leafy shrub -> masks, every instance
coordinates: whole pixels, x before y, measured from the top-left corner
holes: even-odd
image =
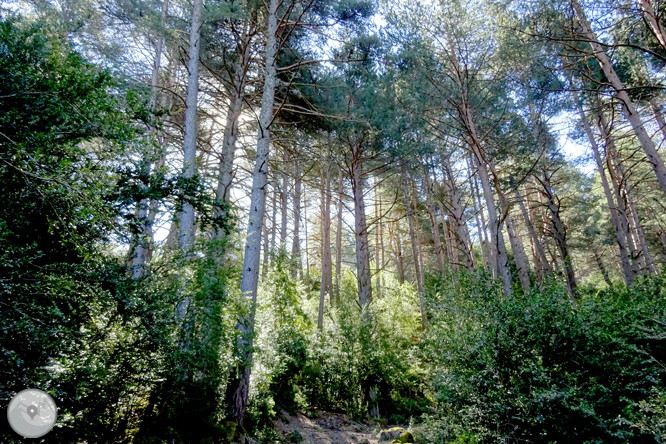
[[[431,363],[433,371],[432,389],[445,421],[441,423],[462,442],[472,440],[461,435],[461,429],[472,434],[475,442],[496,442],[500,440],[526,440],[534,442],[651,442],[651,432],[629,425],[639,412],[639,406],[649,402],[652,391],[664,387],[664,363],[666,359],[666,345],[663,334],[666,329],[666,290],[663,277],[639,280],[631,288],[584,293],[578,305],[571,305],[562,287],[552,286],[520,297],[506,298],[492,281],[468,275],[458,275],[456,284],[451,277],[433,278],[429,284],[428,305],[431,324],[426,336],[424,359]]]

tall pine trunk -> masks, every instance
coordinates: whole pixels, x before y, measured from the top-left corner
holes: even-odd
[[[147,274],[147,265],[152,251],[153,237],[152,225],[155,217],[151,219],[150,211],[152,202],[148,198],[144,198],[139,201],[137,215],[137,233],[133,248],[133,255],[131,267],[132,278],[141,279]],[[163,36],[159,34],[155,47],[155,54],[152,71],[151,80],[151,89],[149,107],[153,119],[155,119],[155,110],[157,103],[158,96],[159,76],[164,40]],[[141,173],[143,180],[141,187],[144,192],[148,189],[149,185],[153,156],[146,155],[142,160]],[[164,26],[169,5],[168,0],[163,0],[160,21],[160,25]],[[149,135],[155,134],[155,126],[150,128]]]
[[[620,263],[623,273],[625,284],[630,284],[633,279],[635,274],[631,267],[626,241],[625,234],[620,222],[620,216],[607,179],[599,148],[586,116],[580,104],[578,96],[574,93],[574,99],[576,103],[583,127],[590,143],[601,180],[602,186],[613,224],[615,239],[619,249],[619,253]]]
[[[353,147],[353,158],[351,166],[352,180],[352,188],[354,203],[356,258],[357,277],[359,300],[359,304],[361,308],[365,308],[372,300],[372,290],[369,246],[366,213],[365,208],[363,182],[362,147],[362,141],[357,141]]]
[[[614,138],[610,135],[610,129],[602,112],[600,110],[597,115],[597,123],[603,139],[605,143],[604,148],[606,157],[606,161],[615,197],[619,226],[626,241],[627,248],[631,262],[630,261],[633,276],[640,274],[640,266],[638,260],[639,252],[631,230],[629,218],[630,216],[622,190],[624,180],[617,151],[615,148]]]
[[[293,239],[291,255],[293,263],[292,273],[292,277],[302,276],[300,237],[301,209],[302,178],[301,177],[302,172],[299,160],[296,158],[295,165],[295,176],[293,202],[294,220],[294,224]]]
[[[281,214],[280,246],[280,249],[286,251],[288,220],[288,189],[289,183],[288,176],[289,154],[286,150],[283,153],[282,182],[281,190],[280,194]]]
[[[658,15],[655,9],[650,0],[638,0],[639,5],[643,11],[643,18],[649,26],[650,30],[664,50],[666,50],[666,35],[663,28],[660,23]]]
[[[325,297],[327,293],[331,299],[331,307],[334,301],[334,295],[332,289],[332,271],[330,243],[330,205],[331,201],[330,184],[330,164],[321,167],[321,274],[320,297],[319,301],[318,322],[318,329],[323,330],[323,319]]]
[[[256,157],[253,176],[245,251],[241,280],[241,292],[249,303],[249,311],[239,319],[236,328],[238,330],[235,350],[239,363],[235,373],[231,375],[231,382],[228,388],[232,394],[232,418],[238,423],[242,424],[247,406],[252,358],[255,313],[261,249],[261,229],[264,221],[268,172],[268,165],[271,139],[270,126],[273,120],[276,77],[276,58],[278,46],[277,38],[278,22],[277,11],[280,0],[271,0],[268,9],[268,19],[266,37],[264,67],[265,71],[260,113]]]
[[[403,190],[404,200],[409,228],[409,232],[416,277],[417,287],[419,295],[422,327],[425,328],[427,324],[427,316],[424,301],[424,290],[420,260],[416,236],[416,230],[413,209],[413,205],[410,190],[408,175],[404,160],[401,165],[402,184]]]
[[[450,214],[453,218],[455,226],[455,235],[457,236],[458,244],[464,260],[467,272],[472,273],[474,270],[474,262],[472,254],[471,245],[467,229],[466,222],[462,205],[462,196],[457,187],[450,163],[447,157],[443,163],[444,184],[448,186],[448,194],[451,200],[451,209]]]
[[[194,244],[195,228],[194,224],[195,216],[192,191],[187,189],[197,174],[197,148],[196,144],[197,136],[197,123],[199,80],[199,64],[202,0],[194,0],[193,7],[191,27],[189,39],[188,64],[188,80],[186,94],[186,106],[184,128],[184,142],[183,146],[184,156],[182,177],[186,184],[180,220],[179,246],[185,255],[189,255]]]
[[[338,197],[337,204],[337,213],[336,217],[337,221],[336,226],[336,241],[335,245],[336,252],[335,275],[335,289],[336,303],[340,296],[340,286],[342,267],[342,227],[343,195],[343,172],[342,168],[338,167],[338,184],[337,193]]]
[[[546,205],[550,212],[553,236],[563,261],[565,274],[567,283],[567,291],[571,299],[575,299],[577,294],[577,283],[575,277],[572,260],[568,250],[565,227],[560,217],[560,205],[559,200],[555,194],[551,185],[550,178],[546,172],[543,172],[542,177],[539,179],[542,185],[541,193],[546,198]]]
[[[590,25],[583,9],[578,0],[571,0],[574,11],[577,18],[600,66],[609,81],[616,92],[616,96],[622,105],[625,116],[630,123],[643,150],[647,157],[648,163],[651,165],[664,194],[666,194],[666,166],[656,149],[654,143],[647,132],[635,107],[626,90],[624,85],[615,71],[604,49]]]
[[[434,245],[435,253],[438,261],[438,265],[441,272],[445,272],[445,261],[443,247],[441,241],[436,211],[432,198],[432,186],[429,171],[425,171],[424,175],[426,188],[425,192],[427,209],[430,219]]]
[[[517,201],[523,217],[523,220],[529,232],[532,244],[535,250],[538,261],[544,273],[548,273],[552,272],[543,246],[539,239],[533,224],[530,218],[528,211],[525,206],[524,201],[517,188],[514,189],[516,201]]]
[[[375,281],[375,286],[377,298],[381,298],[381,290],[380,273],[381,269],[380,264],[380,236],[379,232],[380,222],[380,214],[379,205],[380,199],[378,195],[378,188],[379,186],[377,178],[375,178],[374,191],[375,198],[374,205],[374,228],[375,238],[374,247]]]

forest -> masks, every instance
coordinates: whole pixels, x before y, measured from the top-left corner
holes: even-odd
[[[0,0],[0,398],[3,406],[26,387],[49,392],[59,410],[54,428],[38,442],[168,444],[261,443],[368,444],[386,440],[387,428],[401,427],[397,443],[666,443],[666,0]],[[25,442],[3,419],[0,442]]]

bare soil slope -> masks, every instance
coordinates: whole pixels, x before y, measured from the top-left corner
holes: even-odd
[[[350,419],[344,415],[324,412],[319,413],[318,417],[311,419],[302,414],[290,415],[286,412],[282,412],[276,426],[279,433],[286,438],[292,436],[292,442],[298,441],[298,435],[302,438],[301,443],[308,444],[378,444],[377,436],[380,431],[379,427],[373,428],[368,425]]]

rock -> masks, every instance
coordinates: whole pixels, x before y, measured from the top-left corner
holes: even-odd
[[[397,438],[406,430],[400,427],[393,427],[393,428],[382,430],[382,431],[379,436],[379,440],[380,442],[385,441],[392,441]]]
[[[415,443],[414,438],[412,433],[400,427],[394,427],[394,428],[383,430],[380,434],[379,438],[380,442],[384,442],[389,441],[393,444],[410,443]]]
[[[359,444],[371,444],[370,441],[366,438],[362,438],[359,442]]]

